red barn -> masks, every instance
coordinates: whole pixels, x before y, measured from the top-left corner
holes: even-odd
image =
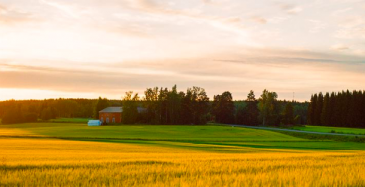
[[[122,121],[122,116],[123,108],[121,107],[108,107],[100,111],[99,112],[99,120],[103,123],[121,123]],[[137,107],[138,113],[143,113],[147,111],[146,108],[141,107]]]
[[[104,109],[100,111],[99,112],[99,120],[103,123],[121,123],[122,111],[123,111],[122,107],[109,107]]]

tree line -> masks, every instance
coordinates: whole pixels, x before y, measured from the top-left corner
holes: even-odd
[[[198,87],[188,88],[185,92],[177,90],[176,84],[171,89],[155,87],[145,89],[143,99],[138,94],[131,91],[126,93],[122,100],[109,100],[105,98],[93,99],[58,99],[36,100],[17,101],[13,100],[0,102],[0,117],[3,123],[13,123],[34,122],[39,119],[45,121],[56,118],[93,118],[98,119],[99,111],[110,106],[123,106],[122,121],[127,124],[139,123],[148,124],[165,124],[169,125],[182,124],[205,124],[208,122],[213,122],[230,124],[257,125],[284,125],[305,124],[307,121],[308,102],[282,101],[278,100],[277,93],[264,90],[258,99],[252,89],[245,100],[235,101],[231,93],[227,90],[221,94],[215,95],[211,101],[204,88]],[[137,111],[141,108],[145,109],[142,111]]]
[[[122,101],[123,110],[122,117],[122,121],[127,124],[136,123],[159,124],[169,124],[173,125],[178,124],[206,124],[210,120],[209,107],[209,98],[203,88],[197,87],[188,88],[186,92],[178,91],[176,85],[172,89],[155,87],[153,88],[148,88],[144,91],[145,97],[141,100],[137,93],[133,95],[133,92],[127,92]],[[138,106],[146,108],[145,112],[140,113],[136,110]]]
[[[251,90],[245,101],[234,101],[232,94],[228,91],[222,93],[214,96],[211,102],[204,89],[199,87],[188,88],[186,92],[177,91],[176,84],[172,89],[155,87],[146,89],[144,93],[145,97],[141,99],[138,95],[128,91],[122,101],[123,105],[123,112],[122,117],[123,123],[129,124],[134,123],[161,124],[205,124],[208,122],[214,122],[227,124],[262,125],[288,125],[303,124],[308,120],[306,119],[308,103],[302,103],[291,101],[277,101],[277,93],[264,90],[259,99],[256,99],[253,91]],[[137,108],[138,106],[147,108],[145,113],[138,113]]]
[[[284,125],[288,126],[293,125],[305,124],[306,120],[306,114],[308,103],[301,103],[293,101],[278,101],[278,96],[276,92],[271,92],[265,89],[262,93],[258,99],[256,99],[254,92],[251,90],[247,96],[247,100],[233,102],[233,98],[231,93],[227,91],[219,95],[214,96],[214,99],[212,105],[212,113],[215,118],[214,121],[220,123],[233,124],[231,123],[255,126],[259,125],[270,126],[275,126]]]
[[[311,96],[310,103],[308,109],[308,124],[312,125],[327,126],[350,127],[365,127],[365,91],[352,91],[347,90],[347,91],[327,93],[324,95],[321,93],[315,94]]]
[[[31,122],[35,122],[39,120],[47,121],[51,119],[60,118],[92,118],[99,114],[95,111],[97,100],[95,99],[67,99],[62,98],[58,99],[32,100],[14,100],[4,101],[0,102],[0,116],[3,124],[20,123]],[[108,105],[120,106],[121,102],[117,100],[107,100]]]

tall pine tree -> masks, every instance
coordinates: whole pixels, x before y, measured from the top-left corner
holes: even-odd
[[[315,94],[311,96],[311,100],[309,105],[308,116],[308,123],[311,125],[315,125],[315,115],[317,103],[317,94]]]
[[[325,126],[329,126],[330,124],[330,96],[328,92],[327,92],[325,96],[323,101],[323,105],[321,115],[321,124]]]

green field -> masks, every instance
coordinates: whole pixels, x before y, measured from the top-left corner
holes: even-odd
[[[217,147],[226,146],[234,146],[238,148],[246,147],[257,148],[294,149],[323,150],[354,150],[365,149],[362,143],[349,142],[319,141],[298,138],[276,132],[245,128],[212,125],[200,126],[192,126],[152,125],[135,125],[107,126],[89,127],[85,124],[77,123],[32,123],[28,124],[2,125],[0,135],[14,137],[46,137],[62,139],[89,141],[129,143],[146,144],[152,144],[165,146],[193,148],[220,151]],[[181,142],[189,143],[183,146]],[[210,145],[205,147],[200,145]]]
[[[365,186],[365,143],[327,141],[303,139],[271,131],[233,127],[215,125],[197,126],[137,125],[106,126],[90,127],[81,123],[40,123],[5,125],[0,125],[0,186],[251,186]]]
[[[51,119],[50,122],[61,123],[84,123],[84,124],[88,122],[91,119],[85,118],[58,118],[56,119]]]
[[[365,129],[355,128],[337,127],[319,126],[310,126],[306,125],[308,126],[293,127],[293,129],[305,131],[319,132],[332,133],[350,134],[352,134],[365,135]]]

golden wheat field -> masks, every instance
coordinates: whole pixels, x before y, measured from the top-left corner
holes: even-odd
[[[0,186],[7,186],[304,186],[365,186],[365,151],[349,151],[345,152],[327,151],[269,150],[250,148],[241,148],[247,149],[245,153],[220,153],[156,146],[121,143],[111,143],[29,138],[31,139],[0,138]]]

